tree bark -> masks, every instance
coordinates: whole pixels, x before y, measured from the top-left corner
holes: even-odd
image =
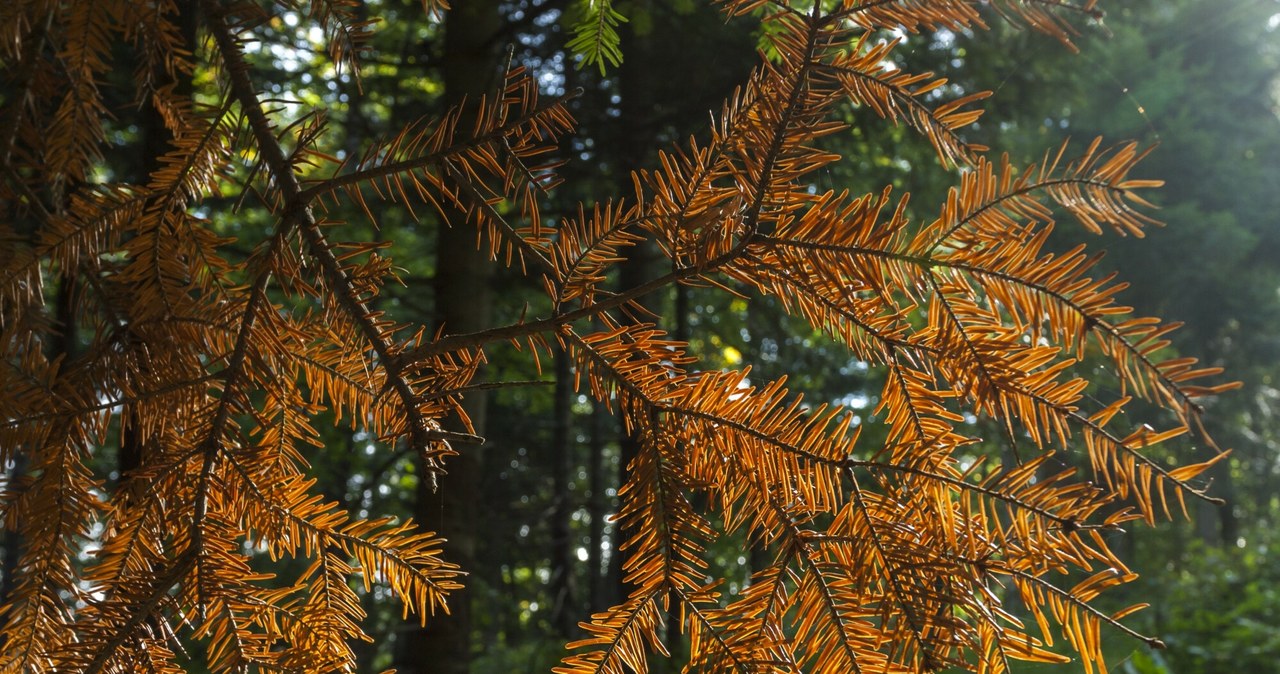
[[[591,411],[588,466],[589,494],[588,506],[589,524],[588,561],[588,594],[587,611],[589,615],[608,609],[603,565],[604,533],[604,520],[606,516],[605,475],[606,422],[608,415],[602,403],[593,402]],[[614,550],[610,558],[618,556]]]
[[[623,194],[631,189],[630,173],[644,167],[654,142],[652,112],[654,108],[652,74],[647,67],[650,44],[648,37],[631,28],[622,33],[626,56],[617,74],[620,100],[614,147],[618,149],[613,161],[619,190]],[[650,242],[643,242],[625,251],[626,259],[620,264],[619,282],[622,289],[634,287],[653,277],[657,254]],[[610,575],[614,589],[613,605],[623,601],[629,594],[622,569],[621,543],[631,534],[617,525],[611,543]],[[624,423],[620,433],[619,490],[629,478],[631,464],[641,449],[640,439],[626,432]],[[651,12],[650,2],[643,0],[634,4],[633,13]],[[639,304],[652,313],[656,296],[650,295]],[[632,314],[631,319],[640,322],[652,317]]]
[[[476,231],[460,213],[454,213],[438,229],[435,281],[435,325],[446,334],[467,333],[488,327],[492,300],[488,254],[477,249]],[[476,549],[479,532],[478,502],[482,457],[479,446],[459,446],[459,455],[448,460],[436,494],[426,480],[420,480],[416,510],[417,520],[425,528],[439,531],[446,538],[445,557],[465,569],[476,569]],[[503,25],[498,1],[474,0],[457,4],[446,14],[443,71],[446,103],[474,102],[495,84],[499,64],[489,40]],[[412,627],[399,654],[398,670],[407,674],[431,672],[466,674],[472,669],[472,589],[467,586],[449,596],[450,614],[433,616],[422,629]],[[481,391],[468,393],[463,405],[476,434],[483,435],[486,421],[486,395]],[[445,420],[460,431],[460,421]]]
[[[549,587],[552,603],[550,620],[553,628],[562,638],[571,636],[576,623],[573,584],[573,543],[571,529],[572,502],[569,486],[573,464],[572,402],[574,394],[572,383],[572,372],[569,353],[556,346],[554,353],[555,387],[554,392],[551,449],[553,499],[550,523],[550,557],[551,573]]]

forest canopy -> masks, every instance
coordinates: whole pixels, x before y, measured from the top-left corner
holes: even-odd
[[[1146,569],[1134,529],[1193,515],[1202,540],[1247,548],[1236,493],[1265,493],[1271,476],[1266,327],[1278,317],[1270,219],[1239,217],[1196,178],[1168,175],[1186,201],[1165,210],[1154,142],[1232,152],[1230,129],[1201,142],[1191,122],[1174,138],[1143,138],[1078,97],[1095,75],[1071,53],[1138,15],[1096,0],[794,0],[512,2],[34,0],[0,7],[0,285],[1,411],[0,672],[505,671],[549,666],[558,672],[1015,672],[1042,662],[1104,671],[1136,646],[1163,647],[1131,586]],[[1206,277],[1135,263],[1134,297],[1155,306],[1153,285],[1215,289],[1224,298],[1213,316],[1172,304],[1207,363],[1179,350],[1174,323],[1131,308],[1099,245],[1142,238],[1183,211],[1210,223],[1231,258]],[[1275,50],[1264,51],[1237,106],[1249,162],[1275,157]],[[1263,214],[1277,173],[1252,165],[1231,179]],[[994,119],[1002,97],[1051,98],[1056,91],[1073,112],[1034,110]],[[1218,25],[1271,31],[1267,5],[1232,9]],[[1172,4],[1170,25],[1208,25],[1191,2]],[[1059,116],[1075,139],[1047,138],[1035,115]],[[1239,366],[1249,397],[1217,397],[1237,387],[1220,364]],[[1160,672],[1160,655],[1123,661]],[[1166,90],[1193,96],[1194,85],[1161,81]],[[1117,27],[1117,51],[1140,38]],[[1052,65],[1017,60],[1012,44]],[[1233,289],[1247,269],[1253,290]]]

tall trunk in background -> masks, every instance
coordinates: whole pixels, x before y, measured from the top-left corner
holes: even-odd
[[[459,213],[452,213],[438,231],[434,285],[436,326],[449,334],[472,332],[488,327],[491,303],[490,264],[486,253],[477,249],[476,229]],[[503,26],[499,3],[493,0],[470,0],[456,4],[445,16],[443,75],[446,103],[455,104],[465,99],[473,104],[496,84],[499,61],[491,40]],[[475,569],[477,539],[479,533],[477,495],[482,462],[480,446],[458,446],[459,455],[446,460],[447,473],[439,481],[438,492],[433,492],[425,479],[419,483],[415,518],[427,529],[439,531],[447,541],[443,555],[464,569]],[[435,615],[424,628],[411,627],[399,654],[398,670],[406,674],[426,673],[465,674],[470,671],[472,655],[472,595],[469,586],[449,596],[449,615]],[[483,436],[486,419],[486,396],[480,391],[468,393],[463,407],[478,434]],[[461,129],[470,128],[472,114],[464,113]],[[458,419],[447,419],[446,425],[461,431]]]
[[[680,663],[686,660],[684,642],[680,625],[682,608],[678,597],[673,592],[668,607],[665,640],[666,648],[671,657],[664,665],[669,672],[680,671]],[[678,342],[688,343],[691,338],[690,313],[690,288],[685,285],[676,285],[675,292],[673,314],[671,318],[673,339]],[[705,503],[699,503],[701,495],[694,495],[695,508],[705,507]]]
[[[571,532],[571,516],[573,509],[569,488],[573,465],[572,401],[574,396],[570,355],[557,346],[554,350],[554,366],[555,380],[550,459],[551,459],[553,499],[549,526],[550,540],[550,574],[549,590],[552,602],[550,622],[557,634],[566,638],[572,635],[577,621],[572,579],[573,575],[573,542]]]
[[[60,278],[56,295],[54,333],[45,345],[45,357],[51,361],[62,357],[64,365],[75,359],[77,350],[76,332],[77,294],[76,273],[63,273]],[[15,586],[17,569],[23,546],[23,537],[16,527],[4,530],[0,551],[3,556],[0,560],[0,605],[7,601]],[[14,490],[13,498],[17,498],[22,489],[21,484],[26,475],[27,457],[21,450],[14,453],[6,472],[6,488]]]
[[[0,604],[7,602],[16,584],[16,572],[22,549],[22,537],[16,527],[4,529],[3,538],[0,542],[0,555],[4,555],[0,561]],[[26,473],[26,455],[17,453],[5,475],[7,488],[11,489]]]
[[[171,148],[172,135],[164,124],[163,118],[149,97],[150,91],[137,91],[137,101],[112,102],[126,120],[132,115],[140,131],[137,152],[109,154],[112,170],[138,186],[147,184],[151,173],[159,167],[158,159]],[[53,332],[45,347],[45,355],[50,361],[61,358],[65,369],[77,356],[77,336],[80,292],[87,292],[75,280],[83,275],[81,269],[59,269],[59,278],[54,306]],[[142,440],[134,430],[139,425],[133,418],[132,406],[126,404],[123,409],[120,442],[117,453],[118,485],[137,467],[141,456]],[[14,585],[14,576],[22,549],[22,537],[15,528],[4,532],[0,548],[0,604],[6,601]],[[193,89],[191,77],[179,75],[176,81],[165,69],[156,69],[150,74],[155,88],[174,85],[173,95],[190,99]],[[194,50],[197,20],[194,10],[178,13],[177,22],[185,45]],[[8,488],[16,490],[25,473],[27,458],[23,452],[17,452],[7,471]],[[37,32],[28,38],[32,55],[39,55],[47,45],[42,29],[37,28]],[[140,346],[129,327],[124,326],[126,348],[135,349]],[[131,46],[125,46],[130,55],[141,66],[142,62]],[[117,90],[126,95],[130,88],[126,83]],[[67,185],[61,193],[71,193],[75,189]],[[17,232],[25,229],[18,223]],[[13,105],[15,111],[23,106]]]
[[[588,457],[587,467],[589,496],[587,504],[589,520],[588,544],[587,605],[587,616],[608,609],[608,591],[605,585],[605,571],[603,567],[604,529],[607,507],[605,496],[606,483],[605,470],[605,456],[607,425],[611,418],[602,403],[593,400],[590,417]],[[611,558],[617,556],[616,549],[611,553]]]
[[[652,73],[648,65],[651,45],[648,35],[637,32],[634,28],[638,21],[625,24],[622,35],[625,58],[618,71],[619,115],[615,120],[614,155],[611,159],[614,164],[619,193],[626,194],[632,191],[631,172],[646,166],[654,147],[654,109]],[[645,242],[621,251],[627,257],[620,265],[619,284],[624,289],[640,285],[655,275],[658,254],[653,244]],[[615,592],[610,604],[618,604],[627,597],[629,592],[622,569],[623,557],[619,547],[631,534],[616,525],[611,543],[610,574]],[[626,432],[625,422],[620,431],[619,489],[628,482],[630,465],[640,451],[640,439]],[[651,11],[649,0],[639,0],[633,4],[632,13],[637,15]],[[640,298],[640,303],[651,313],[657,314],[656,295]],[[631,315],[631,319],[638,322],[654,320],[651,316]]]
[[[364,107],[367,96],[365,89],[357,78],[350,77],[340,84],[348,105],[341,129],[344,135],[342,147],[347,157],[357,156],[375,136],[373,124]],[[343,433],[343,448],[336,457],[331,455],[329,460],[335,463],[338,469],[329,472],[330,480],[322,487],[331,499],[342,504],[347,511],[351,512],[360,507],[361,498],[358,492],[353,494],[347,488],[347,479],[356,470],[357,432],[351,428]],[[372,642],[357,642],[352,646],[357,658],[357,671],[372,671],[382,645],[376,639]],[[375,593],[366,593],[361,598],[361,603],[366,613],[373,615],[380,600]],[[369,8],[362,2],[353,9],[358,20],[368,20],[370,16]],[[376,295],[368,303],[370,310],[377,311],[386,296]],[[385,240],[386,230],[379,227],[374,229],[373,238],[377,241]],[[376,484],[376,480],[371,479],[368,484]]]
[[[1201,499],[1196,499],[1193,516],[1196,536],[1207,546],[1227,548],[1234,547],[1240,535],[1240,528],[1235,509],[1238,496],[1235,481],[1232,474],[1233,460],[1219,461],[1199,478],[1211,486],[1208,493],[1225,501],[1221,506]],[[1198,329],[1194,334],[1200,337],[1187,346],[1189,352],[1199,354],[1202,363],[1222,363],[1223,359],[1214,336],[1202,335]],[[1233,429],[1225,427],[1221,418],[1210,415],[1204,421],[1206,432],[1221,443],[1235,440]],[[1220,450],[1206,443],[1200,443],[1193,460],[1200,462],[1208,461],[1216,457]]]
[[[65,365],[75,359],[77,350],[76,332],[77,294],[76,274],[64,272],[60,279],[56,295],[54,333],[45,345],[45,356],[50,362],[61,357]],[[0,550],[4,554],[0,564],[0,605],[7,601],[15,586],[18,563],[22,552],[23,540],[18,530],[14,528],[5,530]],[[26,474],[27,458],[22,451],[14,453],[7,475],[8,488],[17,490]]]
[[[764,335],[768,334],[772,328],[770,318],[762,314],[762,310],[769,307],[764,303],[748,302],[744,310],[743,323],[746,327],[749,338],[743,345],[742,358],[744,363],[762,364],[767,362],[762,346]],[[766,543],[758,539],[745,536],[744,544],[747,548],[747,569],[744,580],[750,582],[751,575],[768,567],[774,560]],[[753,370],[753,380],[763,375],[765,381],[773,376],[763,369]]]
[[[1232,462],[1224,460],[1211,467],[1204,475],[1212,486],[1210,494],[1226,501],[1222,506],[1202,500],[1197,500],[1195,507],[1195,526],[1197,535],[1206,545],[1218,547],[1233,547],[1240,535],[1239,523],[1234,510],[1237,497],[1235,484],[1231,471]],[[1196,461],[1206,461],[1216,456],[1216,451],[1207,446],[1201,448],[1195,457]],[[1215,437],[1227,437],[1226,433],[1210,428]]]
[[[148,185],[152,173],[161,167],[159,159],[172,149],[173,136],[165,124],[163,115],[147,97],[149,92],[139,91],[140,102],[138,120],[141,149],[139,154],[117,153],[127,164],[116,168],[123,175],[128,176],[131,182],[140,185]],[[138,431],[140,424],[133,405],[125,404],[122,411],[120,442],[117,457],[118,484],[126,485],[132,473],[141,464],[145,440]],[[150,73],[156,89],[173,84],[175,97],[191,99],[194,91],[192,77],[179,74],[176,82],[164,68],[156,68]],[[197,50],[196,39],[198,17],[196,11],[179,11],[177,21],[184,45],[193,52]],[[139,368],[144,370],[148,367],[145,355],[147,351],[132,329],[126,325],[125,332],[126,349],[137,352]],[[134,54],[134,58],[140,59],[142,55]],[[142,160],[135,164],[135,157]]]
[[[618,71],[619,114],[616,120],[617,135],[614,142],[618,152],[613,159],[620,194],[628,194],[632,189],[631,172],[652,165],[658,140],[657,93],[651,56],[654,46],[651,34],[635,29],[641,21],[634,21],[623,35],[625,58]],[[627,259],[620,265],[619,282],[622,289],[638,286],[665,271],[660,265],[663,258],[654,242],[646,241],[623,251]],[[625,560],[620,548],[636,532],[624,530],[619,524],[614,531],[610,572],[616,594],[612,603],[624,601],[630,591],[622,566]],[[678,623],[680,612],[678,603],[672,601],[666,620],[665,645],[673,657],[654,661],[655,672],[669,672],[678,667],[679,654],[682,649]],[[642,439],[628,432],[624,421],[620,430],[619,490],[629,481],[631,464],[642,449]],[[624,320],[662,323],[662,294],[652,294],[638,299],[639,310],[629,310]],[[655,11],[648,0],[638,0],[631,10],[636,16]]]

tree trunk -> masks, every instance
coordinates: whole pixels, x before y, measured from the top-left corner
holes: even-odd
[[[173,148],[173,135],[167,127],[163,116],[153,100],[140,100],[138,122],[140,129],[141,154],[117,153],[115,158],[127,163],[118,170],[136,184],[147,185],[153,173],[161,168],[160,159]],[[141,424],[134,405],[125,404],[122,409],[120,437],[117,458],[118,486],[127,486],[134,471],[141,465],[146,440],[139,431]],[[172,84],[174,97],[189,99],[194,95],[194,84],[190,76],[174,79],[164,68],[154,68],[150,74],[156,90]],[[193,11],[181,11],[177,20],[184,45],[194,52],[196,48],[198,13]],[[127,348],[145,354],[147,350],[131,327],[125,326]],[[138,355],[139,368],[147,368],[147,361],[144,355]],[[138,65],[144,65],[139,53],[132,56],[138,60]],[[141,99],[147,92],[139,91],[138,95]]]
[[[553,499],[550,523],[550,561],[551,571],[549,587],[552,603],[550,622],[556,633],[565,638],[571,636],[576,623],[573,584],[573,542],[571,532],[571,519],[572,507],[569,486],[573,464],[572,401],[574,395],[569,354],[556,346],[554,353],[555,387],[554,392],[551,449]]]
[[[1209,480],[1212,485],[1210,493],[1214,496],[1224,499],[1226,503],[1220,506],[1197,498],[1195,512],[1196,529],[1198,537],[1207,545],[1222,547],[1234,546],[1239,536],[1239,525],[1234,508],[1237,496],[1234,479],[1231,473],[1231,461],[1227,459],[1220,462],[1209,469],[1202,478]],[[1212,459],[1214,452],[1206,448],[1197,458],[1202,461]],[[1218,433],[1216,437],[1222,437],[1223,433]]]
[[[588,568],[588,596],[587,611],[588,615],[608,609],[603,567],[604,525],[606,514],[604,463],[605,459],[607,414],[602,403],[593,402],[591,411],[588,468],[589,491],[588,510],[589,519]],[[611,558],[617,556],[616,550],[611,553]]]
[[[681,624],[682,608],[676,595],[671,593],[666,622],[665,646],[671,656],[666,670],[673,673],[681,670],[680,664],[686,660]],[[677,341],[687,343],[690,339],[689,308],[689,287],[678,284],[675,289],[673,338]],[[700,507],[696,502],[694,507]]]
[[[467,333],[488,327],[491,303],[490,264],[486,253],[476,249],[476,231],[460,213],[453,213],[438,230],[435,284],[435,324],[447,334]],[[449,472],[439,480],[438,493],[433,492],[427,480],[420,480],[416,510],[417,519],[426,529],[437,530],[446,538],[445,557],[465,569],[476,569],[476,549],[479,523],[477,498],[482,459],[479,446],[458,446],[460,454],[449,459],[444,468]],[[446,14],[443,71],[446,101],[452,104],[465,100],[475,102],[495,84],[499,64],[490,42],[503,23],[498,2],[490,0],[473,0],[457,4]],[[470,671],[472,655],[472,592],[469,586],[449,596],[449,614],[430,617],[425,628],[412,627],[399,654],[398,670],[407,674],[430,672],[465,674]],[[483,436],[486,418],[486,398],[482,392],[468,393],[463,405],[476,433]],[[459,430],[458,419],[445,420]],[[467,129],[471,121],[464,121],[460,128]]]
[[[618,150],[613,160],[620,193],[628,193],[632,187],[630,172],[644,167],[654,145],[652,74],[647,67],[650,43],[647,35],[636,32],[633,22],[623,35],[626,57],[618,71],[618,83],[620,99],[619,114],[615,121],[617,130],[614,146]],[[622,289],[637,286],[653,277],[657,254],[651,243],[645,242],[624,251],[627,259],[620,264],[619,284]],[[610,560],[610,575],[615,592],[612,603],[622,602],[630,594],[623,578],[621,544],[630,534],[617,525],[612,542],[613,555]],[[627,432],[624,423],[620,433],[619,490],[629,477],[630,465],[641,449],[640,440]],[[642,0],[634,4],[633,12],[637,15],[652,12],[648,0]],[[654,296],[640,299],[644,308],[652,313]],[[652,320],[651,316],[633,316],[635,321]]]

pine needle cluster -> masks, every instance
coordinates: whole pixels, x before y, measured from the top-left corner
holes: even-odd
[[[1074,22],[1099,17],[1095,0],[924,0],[811,2],[732,0],[720,3],[727,16],[753,15],[768,23],[772,54],[725,103],[708,135],[663,151],[658,168],[633,175],[633,189],[551,224],[539,210],[558,180],[557,144],[575,129],[565,98],[541,100],[535,78],[515,67],[484,100],[411,125],[354,156],[337,159],[317,119],[291,120],[266,98],[246,52],[271,3],[34,0],[0,8],[0,56],[6,65],[5,106],[0,121],[0,350],[0,460],[13,476],[0,493],[5,528],[23,540],[0,625],[0,671],[182,672],[179,643],[199,644],[212,671],[351,671],[363,616],[358,591],[379,584],[424,622],[441,613],[464,578],[439,538],[412,522],[353,518],[317,493],[307,457],[322,412],[387,444],[411,446],[434,481],[473,434],[446,431],[490,346],[513,341],[533,356],[570,353],[576,385],[622,418],[643,444],[620,495],[628,599],[591,619],[557,671],[566,674],[645,672],[670,614],[691,640],[690,672],[1007,672],[1009,660],[1062,661],[1050,647],[1059,634],[1089,667],[1101,666],[1101,630],[1131,630],[1090,603],[1099,593],[1134,578],[1103,535],[1130,520],[1165,517],[1188,496],[1205,498],[1201,464],[1170,467],[1150,457],[1146,447],[1198,430],[1199,399],[1228,387],[1199,382],[1218,371],[1164,355],[1171,325],[1135,316],[1114,298],[1124,285],[1090,272],[1096,259],[1083,248],[1050,253],[1047,235],[1064,214],[1090,230],[1139,235],[1154,223],[1142,193],[1158,183],[1130,177],[1145,151],[1131,144],[1063,146],[1032,167],[1014,167],[964,139],[985,93],[948,99],[943,80],[886,67],[898,43],[876,39],[881,29],[975,31],[1000,18],[1069,42]],[[640,299],[680,284],[765,294],[887,375],[875,414],[888,429],[886,442],[869,446],[848,409],[803,403],[780,382],[755,383],[746,371],[703,370],[684,344],[634,316]],[[430,206],[547,296],[551,312],[469,334],[431,333],[386,317],[373,300],[396,272],[385,243],[333,243],[326,212],[353,203],[376,225],[382,208]],[[815,189],[814,173],[842,159],[820,141],[845,129],[834,112],[853,103],[928,137],[942,162],[964,169],[933,220],[915,224],[889,189],[861,195]],[[102,93],[118,40],[134,44],[153,64],[134,74],[174,139],[144,181],[124,182],[98,174],[108,113]],[[727,597],[707,571],[706,546],[724,535],[747,536],[775,554],[740,593]],[[323,24],[333,60],[357,72],[361,41],[377,28],[341,0],[316,0],[307,9]],[[243,191],[270,212],[271,226],[232,242],[208,218],[247,166],[255,167]],[[611,288],[617,263],[642,241],[656,241],[670,269],[631,288]],[[976,441],[972,417],[1001,423],[1017,460],[962,462]],[[199,106],[169,82],[200,67],[217,69],[218,102]],[[127,472],[108,481],[92,458],[110,445],[136,452]],[[198,11],[203,49],[191,54],[178,38],[180,12]],[[1161,431],[1124,416],[1132,401],[1173,412]],[[1114,386],[1094,386],[1080,363],[1095,352]],[[299,559],[291,578],[262,573],[260,559]],[[1050,470],[1061,453],[1087,455],[1088,470]],[[604,42],[596,60],[615,61],[616,44]],[[1026,623],[1005,607],[1014,597],[1027,609]],[[74,326],[57,306],[74,305]]]

